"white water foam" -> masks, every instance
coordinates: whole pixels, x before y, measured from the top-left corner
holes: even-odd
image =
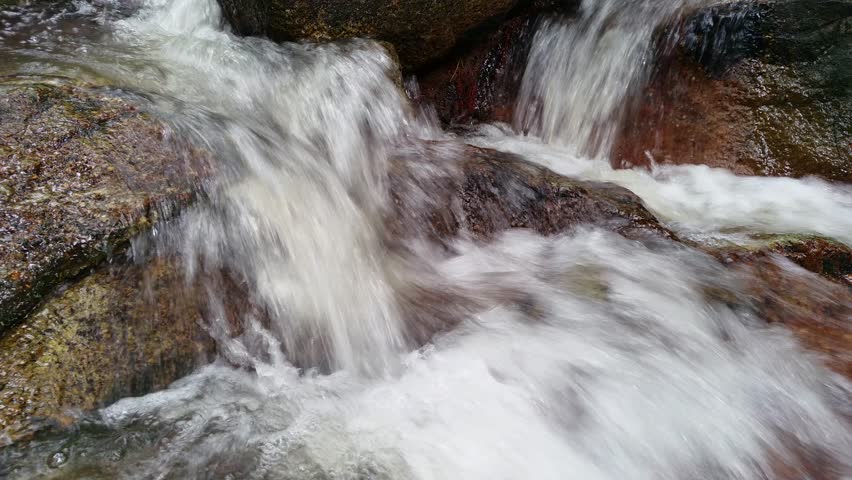
[[[765,325],[743,301],[736,309],[711,294],[721,290],[736,295],[746,281],[703,254],[669,242],[651,247],[594,229],[551,238],[510,230],[488,246],[460,240],[444,249],[418,251],[415,265],[430,265],[429,276],[414,269],[399,271],[381,241],[388,156],[398,141],[436,133],[413,120],[399,89],[389,78],[390,59],[375,43],[278,46],[261,39],[239,39],[219,30],[219,12],[214,0],[155,1],[135,17],[111,24],[113,43],[90,55],[91,67],[119,85],[141,90],[186,115],[183,124],[227,160],[207,202],[186,216],[178,231],[190,274],[223,267],[238,274],[273,318],[268,329],[247,318],[242,336],[219,345],[232,364],[217,363],[183,379],[166,391],[120,401],[105,410],[73,440],[70,461],[57,473],[101,478],[478,479],[595,479],[770,478],[778,475],[779,459],[799,468],[801,454],[820,460],[840,477],[852,476],[852,443],[848,407],[852,386],[801,349],[787,330]],[[650,171],[614,171],[602,162],[574,157],[570,151],[490,130],[470,141],[518,153],[565,174],[620,183],[638,192],[659,215],[688,229],[710,230],[730,228],[817,232],[850,241],[848,193],[815,181],[737,179],[728,173],[687,166]],[[460,324],[417,351],[408,349],[394,293],[399,275],[420,278],[477,306],[457,319]],[[568,95],[567,104],[597,124],[614,111]],[[42,462],[22,465],[15,475],[24,479],[47,470]],[[295,368],[294,358],[309,366],[327,362],[330,375]],[[556,118],[552,137],[564,138],[562,127],[573,122]],[[592,95],[597,84],[577,83],[583,95]],[[630,49],[625,61],[638,61],[641,49]],[[619,33],[604,38],[629,48]],[[102,59],[121,54],[123,60],[110,64]],[[623,94],[606,91],[607,104]]]
[[[852,246],[852,187],[840,184],[831,184],[817,178],[794,179],[790,178],[738,176],[727,170],[698,165],[671,166],[657,164],[650,169],[613,169],[608,162],[575,156],[573,148],[548,145],[533,137],[518,137],[505,126],[484,126],[477,135],[466,139],[471,144],[514,153],[563,175],[589,180],[611,182],[625,187],[637,194],[658,217],[683,234],[721,236],[732,231],[763,233],[798,233],[823,235]]]

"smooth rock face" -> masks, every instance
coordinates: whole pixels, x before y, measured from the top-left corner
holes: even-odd
[[[58,84],[14,82],[7,80],[0,87],[0,333],[23,318],[53,288],[119,251],[134,234],[173,214],[194,196],[195,182],[208,165],[206,155],[172,139],[165,125],[142,112],[128,99],[114,92]]]
[[[614,163],[622,165],[646,165],[650,155],[657,163],[700,164],[729,168],[740,174],[802,177],[814,174],[830,180],[852,182],[852,28],[852,2],[845,0],[790,0],[766,2],[738,2],[702,10],[670,29],[667,36],[676,39],[675,47],[659,60],[656,73],[625,121],[620,141],[613,156]]]
[[[762,319],[772,324],[779,324],[789,328],[805,347],[819,354],[828,367],[852,380],[852,292],[847,285],[839,285],[804,270],[775,256],[759,255],[738,266],[749,278],[747,291],[751,298],[752,306]]]
[[[225,17],[237,33],[245,35],[265,35],[276,41],[289,41],[302,39],[327,40],[355,37],[365,37],[390,42],[398,52],[404,69],[409,71],[423,67],[447,54],[466,34],[488,22],[502,17],[518,4],[518,0],[394,0],[219,0]]]
[[[727,295],[735,304],[751,310],[761,319],[771,324],[780,324],[791,330],[805,347],[820,355],[828,367],[852,380],[852,284],[852,248],[824,238],[800,235],[769,236],[750,247],[735,246],[704,249],[734,270],[743,274],[744,291]]]

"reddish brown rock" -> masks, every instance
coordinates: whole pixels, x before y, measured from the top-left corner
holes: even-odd
[[[442,124],[449,125],[496,121],[511,122],[516,98],[524,70],[535,21],[534,14],[514,17],[502,24],[499,29],[460,54],[453,56],[417,78],[419,89],[410,93],[414,101],[424,106],[434,107]]]
[[[700,11],[665,32],[663,44],[675,38],[674,47],[662,46],[663,53],[652,79],[628,113],[612,157],[617,166],[646,165],[650,163],[699,164],[728,168],[739,174],[801,177],[813,174],[831,180],[852,182],[852,74],[846,66],[852,64],[852,34],[844,26],[852,16],[852,6],[847,2],[832,0],[809,1],[796,0],[788,2],[737,2]]]
[[[748,291],[758,312],[766,321],[783,325],[791,330],[805,347],[820,354],[829,368],[852,380],[852,291],[849,287],[834,283],[802,270],[788,267],[769,256],[760,255],[738,266],[750,276]]]

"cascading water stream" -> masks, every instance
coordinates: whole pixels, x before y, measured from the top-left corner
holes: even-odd
[[[223,157],[207,199],[170,228],[156,246],[181,253],[190,277],[223,268],[242,278],[270,321],[246,318],[239,337],[225,324],[212,325],[225,359],[184,378],[165,391],[121,401],[85,419],[74,436],[42,438],[1,458],[14,460],[11,478],[83,478],[580,479],[776,478],[780,466],[815,458],[840,479],[852,475],[852,434],[848,420],[852,385],[803,350],[788,331],[757,319],[742,291],[751,279],[688,247],[668,242],[644,244],[591,228],[547,238],[525,231],[508,231],[486,245],[460,237],[441,250],[413,241],[402,254],[388,249],[382,218],[389,206],[387,175],[394,150],[432,137],[458,141],[417,120],[390,76],[391,58],[374,42],[275,45],[263,39],[237,38],[222,30],[215,0],[152,0],[129,18],[104,13],[104,4],[81,4],[101,25],[64,48],[55,38],[17,35],[35,40],[23,47],[0,40],[0,53],[15,52],[15,71],[71,75],[145,93],[159,112]],[[852,244],[852,193],[815,180],[755,179],[697,167],[615,171],[604,160],[621,105],[642,75],[655,25],[690,2],[602,0],[584,3],[579,18],[569,25],[553,19],[537,34],[523,88],[518,124],[530,137],[494,125],[463,141],[513,151],[564,174],[625,184],[674,226],[700,236],[739,226],[758,231],[817,232]],[[477,308],[459,311],[458,325],[420,348],[410,343],[397,290],[412,281],[463,297]],[[43,460],[57,450],[71,452],[68,464],[53,472]],[[211,291],[211,302],[228,292]]]
[[[519,97],[515,123],[516,128],[542,139],[545,143],[573,147],[578,155],[607,159],[626,100],[632,91],[643,84],[653,60],[652,43],[658,28],[680,11],[703,4],[709,0],[583,0],[576,18],[567,19],[559,17],[546,19],[535,34]]]
[[[584,0],[575,19],[557,17],[545,19],[534,37],[517,104],[513,129],[497,126],[482,126],[478,136],[467,139],[470,143],[515,153],[564,175],[619,184],[637,193],[652,211],[686,236],[738,242],[748,241],[741,232],[784,233],[808,233],[828,236],[852,246],[852,188],[815,179],[797,180],[785,178],[739,177],[726,170],[695,166],[652,166],[651,170],[610,168],[609,158],[622,115],[632,95],[640,90],[650,73],[654,59],[654,43],[662,25],[680,13],[715,2],[708,0]]]

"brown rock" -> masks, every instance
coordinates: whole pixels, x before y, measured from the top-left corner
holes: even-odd
[[[747,262],[737,266],[750,276],[748,291],[760,316],[768,322],[780,324],[790,329],[808,349],[820,354],[829,368],[852,380],[852,291],[848,287],[834,283],[767,255],[760,255]]]
[[[615,165],[648,165],[650,155],[656,163],[699,164],[728,168],[739,174],[801,177],[813,174],[831,180],[852,182],[852,79],[852,34],[846,26],[852,17],[852,4],[838,0],[736,2],[699,11],[670,28],[663,37],[677,40],[659,60],[655,74],[627,116],[613,155]]]
[[[207,155],[180,143],[164,124],[144,113],[127,96],[114,91],[78,87],[56,83],[29,83],[23,80],[6,79],[0,87],[0,332],[17,322],[56,286],[121,250],[132,236],[158,221],[171,217],[194,196],[195,183],[207,167]]]
[[[434,107],[443,125],[465,124],[471,122],[490,122],[494,121],[511,122],[515,104],[532,38],[535,15],[528,14],[507,20],[494,32],[459,55],[452,56],[417,78],[419,90],[410,93],[414,100],[421,105]]]
[[[47,425],[61,426],[81,410],[91,410],[126,396],[141,395],[166,386],[187,373],[213,350],[213,343],[201,327],[198,307],[199,292],[192,288],[184,288],[181,272],[165,261],[154,261],[147,265],[105,266],[69,288],[52,296],[24,322],[12,328],[0,341],[0,441],[18,440]]]
[[[394,160],[391,176],[391,192],[395,206],[389,229],[392,236],[406,237],[425,228],[432,238],[447,238],[465,231],[480,239],[487,239],[508,228],[528,228],[545,235],[561,233],[583,224],[594,224],[632,238],[653,235],[674,238],[673,234],[660,225],[656,219],[643,205],[641,199],[627,189],[608,183],[575,180],[561,176],[512,154],[470,146],[439,142],[433,142],[401,152]]]
[[[380,0],[360,1],[338,0],[220,0],[224,15],[236,32],[245,35],[265,35],[276,41],[289,41],[302,39],[327,40],[355,37],[367,37],[392,43],[399,54],[404,69],[409,71],[423,67],[445,55],[473,30],[504,16],[514,7],[519,4],[519,0],[465,0],[461,1],[435,0],[427,2],[416,0]]]

